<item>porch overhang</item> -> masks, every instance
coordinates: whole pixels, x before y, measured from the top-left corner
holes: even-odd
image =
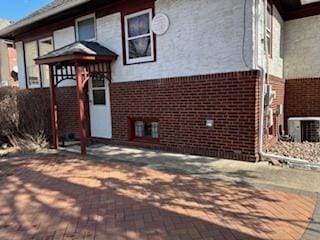
[[[53,51],[36,59],[35,60],[37,65],[49,65],[50,84],[51,106],[52,134],[53,149],[58,149],[59,142],[58,119],[58,109],[56,97],[56,88],[61,81],[72,79],[76,81],[76,85],[79,108],[79,119],[80,135],[81,153],[86,155],[86,146],[87,144],[85,111],[84,94],[84,89],[85,85],[90,78],[96,75],[103,79],[107,79],[111,83],[111,62],[115,60],[117,56],[115,53],[95,42],[87,42],[76,42],[62,48]]]
[[[116,54],[107,48],[103,47],[103,46],[96,42],[80,41],[81,42],[76,42],[61,48],[53,51],[43,56],[39,57],[35,60],[37,64],[41,65],[45,64],[49,65],[54,64],[66,62],[87,61],[104,61],[111,62],[117,58],[117,54]]]
[[[111,56],[101,56],[89,55],[77,54],[74,54],[70,55],[65,55],[49,58],[40,59],[36,59],[36,64],[41,65],[49,65],[58,63],[69,62],[75,62],[77,61],[82,62],[86,61],[93,62],[111,62],[116,59],[115,57]]]

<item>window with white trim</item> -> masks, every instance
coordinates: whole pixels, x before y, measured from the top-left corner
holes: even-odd
[[[38,56],[38,48],[37,41],[33,41],[31,42],[25,43],[25,61],[28,86],[31,88],[36,88],[41,86],[40,81],[40,74],[39,65],[36,64],[34,58],[35,60]]]
[[[53,51],[53,41],[52,37],[50,37],[48,38],[39,40],[39,55],[42,56],[52,51]],[[48,65],[41,65],[41,74],[42,86],[44,87],[48,87],[50,86],[50,82],[49,67]]]
[[[53,39],[52,37],[48,37],[37,41],[33,41],[25,43],[24,47],[25,49],[25,62],[27,79],[28,87],[31,88],[40,88],[41,86],[41,82],[43,87],[49,87],[50,83],[49,68],[47,65],[42,65],[40,66],[35,63],[35,59],[48,53],[52,51],[53,51]]]
[[[147,10],[142,11],[132,14],[124,16],[125,32],[125,39],[126,59],[126,63],[129,64],[140,63],[154,61],[154,46],[153,35],[151,30],[152,14],[152,8]]]
[[[96,40],[96,22],[95,15],[93,14],[92,14],[76,19],[76,26],[77,40],[80,41],[91,41]]]
[[[272,4],[267,1],[267,13],[266,30],[266,36],[267,52],[270,57],[272,56],[272,24],[273,12],[273,8]]]

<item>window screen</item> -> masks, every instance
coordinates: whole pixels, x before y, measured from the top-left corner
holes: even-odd
[[[91,40],[96,38],[95,29],[95,20],[93,16],[92,18],[90,18],[83,20],[77,22],[78,36],[78,40],[81,41]]]

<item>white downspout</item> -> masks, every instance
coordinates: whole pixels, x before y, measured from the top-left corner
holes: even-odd
[[[265,87],[266,75],[269,71],[268,66],[269,66],[268,61],[269,61],[267,53],[266,37],[266,33],[264,28],[264,40],[263,38],[264,45],[264,49],[263,54],[264,58],[264,62],[263,62],[265,66],[260,66],[258,61],[258,57],[256,60],[257,61],[256,66],[260,69],[261,73],[261,80],[260,82],[261,86],[261,90],[260,94],[261,99],[259,123],[259,154],[261,158],[276,159],[278,159],[286,162],[309,163],[309,161],[301,159],[289,157],[281,156],[264,152],[263,145],[264,141],[264,113],[265,97],[264,99]],[[259,41],[261,41],[258,29],[260,25],[259,24],[259,1],[261,0],[256,0],[256,10],[255,23],[257,27],[256,28],[256,41],[257,46],[259,46],[260,46]],[[263,13],[264,17],[263,22],[264,20],[264,27],[265,28],[266,21],[267,13],[267,8],[265,4],[265,1],[263,1],[264,7],[264,11]],[[259,47],[258,47],[258,51],[260,52]]]

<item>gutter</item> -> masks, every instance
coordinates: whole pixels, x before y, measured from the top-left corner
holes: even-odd
[[[41,13],[35,16],[17,23],[15,24],[10,25],[4,29],[0,30],[0,37],[9,35],[11,33],[19,29],[44,19],[51,16],[59,13],[72,8],[83,4],[92,1],[90,0],[74,0],[72,2],[58,6],[54,8],[53,9],[43,13]]]

